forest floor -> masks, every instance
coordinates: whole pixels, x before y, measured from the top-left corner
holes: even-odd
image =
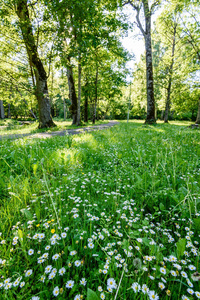
[[[82,127],[64,130],[53,131],[49,132],[29,133],[10,134],[6,135],[0,135],[0,140],[5,139],[15,139],[24,137],[33,138],[48,138],[56,136],[60,136],[73,135],[80,134],[86,132],[90,132],[92,131],[105,129],[113,126],[119,124],[119,122],[115,121],[108,121],[110,122],[105,124],[101,124],[90,126]]]

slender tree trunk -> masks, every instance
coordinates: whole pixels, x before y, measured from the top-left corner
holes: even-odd
[[[156,122],[155,115],[155,106],[154,91],[153,72],[152,53],[151,32],[151,13],[149,9],[149,5],[148,0],[142,0],[144,10],[145,20],[145,26],[146,28],[144,34],[145,41],[146,59],[146,77],[147,97],[147,115],[145,123],[151,124]]]
[[[87,90],[85,96],[84,111],[84,122],[88,123],[88,99]]]
[[[0,118],[3,119],[5,118],[4,108],[3,104],[3,100],[0,100]]]
[[[195,124],[200,124],[200,96],[199,98],[198,109],[197,116]]]
[[[78,68],[78,95],[77,110],[77,120],[76,125],[79,126],[81,125],[81,106],[80,108],[81,102],[81,57],[79,57]]]
[[[98,64],[96,67],[96,71],[95,86],[95,99],[94,104],[93,117],[92,122],[93,120],[93,124],[95,124],[96,116],[97,101],[98,97]]]
[[[177,26],[176,24],[174,28],[173,39],[172,49],[171,62],[169,72],[169,80],[167,90],[167,94],[166,105],[165,110],[164,123],[168,123],[168,119],[170,108],[170,103],[171,89],[172,81],[173,71],[174,59],[175,49],[176,33],[176,26]]]
[[[37,47],[35,43],[32,26],[29,15],[27,0],[16,0],[16,12],[19,18],[21,31],[26,48],[30,63],[34,68],[35,77],[36,81],[36,96],[38,104],[39,112],[39,128],[43,128],[56,126],[53,121],[51,115],[51,110],[49,97],[47,83],[47,75],[42,62],[39,57]]]
[[[9,120],[11,118],[10,105],[10,103],[8,103],[7,117]]]
[[[73,71],[70,60],[70,57],[68,57],[67,75],[68,81],[69,93],[69,97],[72,103],[69,109],[72,115],[72,125],[75,125],[77,121],[77,98],[75,88],[74,78],[73,75]]]

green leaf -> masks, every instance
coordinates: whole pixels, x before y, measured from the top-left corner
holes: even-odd
[[[26,209],[21,209],[21,211],[20,209],[21,213],[25,215],[27,219],[31,220],[33,217],[30,211]]]
[[[161,202],[159,206],[161,211],[165,210],[165,207]]]
[[[178,259],[183,255],[185,250],[186,244],[186,239],[181,239],[176,243],[177,249],[177,253]]]
[[[99,300],[99,299],[96,293],[90,289],[88,287],[87,292],[87,300]]]

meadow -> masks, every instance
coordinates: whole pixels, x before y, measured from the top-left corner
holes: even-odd
[[[110,300],[149,299],[200,299],[199,249],[200,231],[200,130],[188,128],[188,123],[176,122],[169,124],[145,125],[140,122],[134,121],[128,123],[122,122],[113,128],[74,136],[56,137],[48,139],[22,139],[0,141],[0,299],[37,300],[56,299],[93,300],[106,299]]]

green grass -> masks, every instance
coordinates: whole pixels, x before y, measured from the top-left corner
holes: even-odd
[[[38,123],[37,121],[29,124],[30,125],[24,125],[19,121],[11,119],[0,120],[0,136],[6,136],[16,134],[31,134],[45,132],[60,131],[58,130],[74,129],[83,127],[88,126],[93,126],[92,122],[90,121],[87,123],[83,123],[83,125],[77,127],[76,125],[71,125],[72,121],[71,119],[64,121],[60,119],[56,118],[55,119],[54,121],[57,126],[52,128],[42,129],[38,129]],[[104,121],[100,120],[96,121],[95,125],[104,124],[108,123],[110,121],[106,120]]]
[[[149,126],[137,121],[131,121],[127,125],[125,121],[110,129],[75,136],[55,137],[45,140],[34,139],[2,140],[0,146],[0,241],[1,245],[0,260],[0,283],[2,299],[30,300],[34,296],[41,300],[48,299],[105,299],[151,299],[197,299],[199,295],[190,293],[199,291],[199,282],[193,280],[195,271],[199,271],[200,189],[200,131],[189,128],[186,122],[173,122]],[[83,277],[87,282],[85,286],[79,282]],[[145,295],[145,283],[151,292]],[[74,281],[72,288],[68,288],[70,280]],[[48,274],[47,265],[50,270]]]

